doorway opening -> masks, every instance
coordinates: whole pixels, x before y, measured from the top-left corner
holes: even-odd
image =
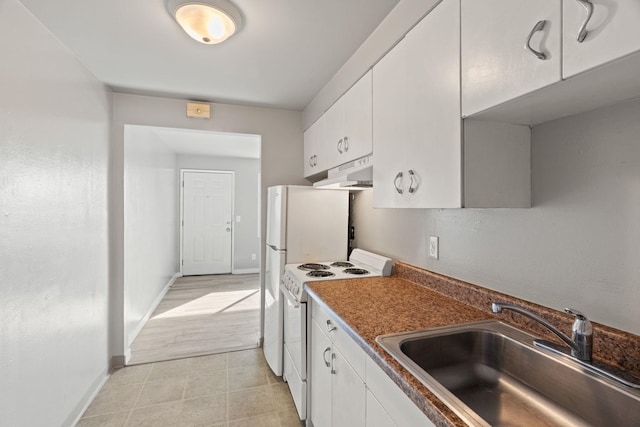
[[[126,364],[144,363],[258,347],[260,334],[260,197],[261,139],[259,135],[238,134],[145,126],[125,125],[124,203],[125,223],[124,289],[125,343],[128,349]],[[182,185],[183,178],[188,189],[186,200]],[[189,228],[185,231],[182,220]]]

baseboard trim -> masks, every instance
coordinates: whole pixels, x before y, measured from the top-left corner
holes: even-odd
[[[235,275],[244,274],[255,274],[260,272],[260,269],[258,268],[248,268],[246,269],[234,269],[232,270],[232,274],[237,274]]]
[[[167,284],[159,294],[151,305],[148,311],[139,323],[133,332],[128,338],[128,348],[125,354],[125,361],[128,361],[130,354],[130,348],[133,342],[142,329],[149,319],[151,315],[157,307],[168,291],[177,279],[183,275],[179,272],[176,272]]]
[[[78,423],[82,416],[88,408],[102,388],[109,378],[110,376],[110,370],[108,369],[103,370],[93,383],[80,401],[69,415],[63,424],[67,426],[74,426]]]
[[[126,364],[127,359],[126,355],[115,355],[111,357],[110,363],[110,367],[112,371],[123,367],[127,365]]]

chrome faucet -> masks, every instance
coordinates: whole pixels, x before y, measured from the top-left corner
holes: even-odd
[[[591,362],[592,358],[592,349],[593,329],[591,323],[584,314],[574,309],[565,308],[565,312],[577,316],[572,327],[572,337],[570,338],[541,317],[530,311],[520,306],[514,304],[502,302],[495,302],[491,304],[493,313],[499,313],[504,309],[512,310],[528,317],[539,323],[548,329],[561,339],[571,350],[571,355],[581,361],[587,362]],[[540,340],[536,340],[539,344]],[[541,343],[545,347],[545,344]]]

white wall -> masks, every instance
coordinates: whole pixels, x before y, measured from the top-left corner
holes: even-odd
[[[198,169],[224,171],[234,171],[234,213],[233,242],[234,248],[232,269],[234,273],[243,273],[260,270],[259,255],[261,249],[259,231],[259,203],[260,159],[220,157],[195,155],[178,155],[177,160],[178,169]],[[256,259],[252,261],[252,254],[256,254]],[[236,217],[240,217],[240,222],[236,222]]]
[[[0,425],[18,427],[71,425],[93,393],[106,377],[108,366],[108,288],[109,284],[107,234],[107,170],[111,93],[85,70],[67,50],[16,0],[1,0],[0,8],[0,166]]]
[[[123,182],[124,162],[124,128],[125,124],[204,130],[261,135],[262,147],[261,159],[262,203],[263,213],[266,208],[266,187],[281,184],[309,184],[303,177],[303,136],[301,112],[221,104],[211,104],[212,116],[210,120],[190,119],[186,117],[186,101],[182,100],[123,94],[114,94],[113,100],[114,104],[112,130],[111,168],[112,172],[110,198],[110,240],[112,260],[113,281],[112,292],[110,296],[113,322],[111,355],[122,356],[125,350],[124,325],[121,323],[124,315],[124,294],[123,290],[124,272],[123,264],[124,230]],[[262,237],[264,240],[265,215],[262,215]],[[261,246],[261,260],[264,260],[264,248]]]
[[[134,126],[125,126],[124,135],[124,287],[125,321],[125,340],[130,345],[142,326],[146,316],[155,306],[155,302],[174,276],[179,273],[178,212],[177,158],[175,153],[153,134]]]
[[[640,100],[539,125],[533,128],[532,153],[532,209],[510,209],[373,210],[370,190],[356,196],[355,215],[357,246],[386,254],[409,263],[561,310],[567,306],[581,310],[593,320],[640,335],[640,317],[637,313],[640,304],[640,208]],[[440,261],[427,259],[427,239],[429,235],[440,236]]]

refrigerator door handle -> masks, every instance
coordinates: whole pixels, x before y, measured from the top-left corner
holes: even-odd
[[[281,253],[285,253],[287,251],[284,249],[279,249],[274,245],[267,244],[267,246],[273,250]]]

